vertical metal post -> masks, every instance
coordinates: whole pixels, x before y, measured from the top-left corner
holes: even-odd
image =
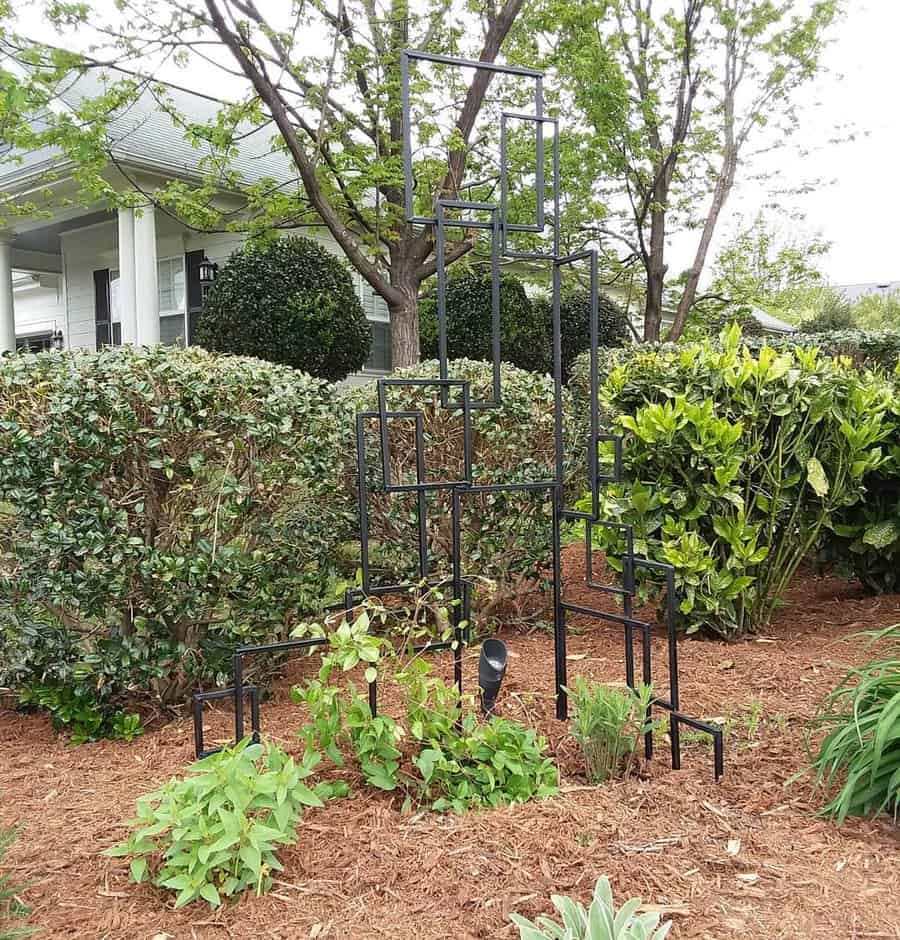
[[[243,691],[244,686],[243,679],[243,656],[239,649],[234,653],[233,660],[234,713],[235,729],[235,743],[239,743],[244,738]]]

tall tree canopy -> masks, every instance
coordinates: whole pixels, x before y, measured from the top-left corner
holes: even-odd
[[[432,228],[407,224],[403,209],[399,51],[414,48],[494,62],[507,41],[524,0],[424,0],[414,8],[405,0],[292,0],[281,5],[245,0],[138,0],[24,3],[32,15],[39,4],[58,36],[52,47],[24,34],[13,2],[0,2],[0,136],[18,152],[53,145],[72,161],[82,193],[120,205],[154,203],[193,227],[209,230],[248,228],[256,232],[322,222],[354,267],[390,307],[393,329],[393,362],[399,367],[419,360],[417,301],[420,285],[436,271]],[[435,66],[429,72],[438,89],[428,92],[419,69],[413,72],[417,206],[430,209],[437,197],[482,196],[496,184],[477,180],[492,123],[483,117],[492,73]],[[188,139],[203,149],[203,179],[191,184],[176,179],[140,192],[110,182],[110,121],[142,94],[153,94]],[[271,135],[273,148],[287,155],[293,178],[244,181],[231,162],[244,138],[262,131]],[[179,112],[177,99],[159,79],[177,79],[176,65],[185,68],[184,83],[195,89],[201,74],[205,91],[227,89],[235,94],[210,121],[198,122]],[[40,193],[5,199],[0,211],[7,217],[46,211],[53,197],[53,170]],[[67,94],[79,73],[102,72],[105,78],[97,95],[79,99]],[[477,240],[475,230],[456,229],[445,250],[448,264],[470,250]],[[249,215],[221,202],[222,190],[242,192]]]
[[[626,247],[625,261],[639,263],[646,277],[644,320],[646,340],[659,340],[665,291],[675,282],[667,262],[667,238],[678,228],[698,232],[693,262],[679,284],[680,291],[668,339],[678,339],[694,301],[715,230],[751,141],[762,133],[768,146],[783,142],[797,125],[796,91],[817,74],[824,39],[840,10],[840,0],[632,0],[589,0],[574,5],[565,0],[540,0],[530,20],[546,37],[550,63],[565,88],[562,105],[583,122],[594,152],[589,171],[596,172],[609,212],[595,221],[594,232]]]

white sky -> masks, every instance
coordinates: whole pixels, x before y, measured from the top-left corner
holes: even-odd
[[[838,26],[824,60],[830,71],[805,91],[801,125],[790,147],[780,150],[771,167],[773,178],[763,185],[740,175],[718,230],[717,245],[727,241],[741,217],[749,221],[768,200],[773,182],[780,189],[791,189],[817,179],[823,183],[811,192],[786,198],[781,205],[786,210],[800,211],[806,218],[800,223],[781,220],[782,232],[820,233],[833,246],[822,266],[828,280],[836,284],[900,280],[900,184],[897,180],[897,167],[900,160],[900,0],[847,0],[848,14]],[[689,266],[696,242],[696,233],[672,238],[669,260],[670,271],[675,273]],[[27,32],[48,42],[62,43],[40,20],[34,7],[24,6],[19,20]],[[208,91],[209,68],[198,68],[194,77],[189,68],[168,76],[186,86]],[[841,143],[828,143],[835,137],[853,132],[855,139]],[[266,0],[273,5],[287,0]]]
[[[807,104],[793,146],[780,151],[775,169],[779,187],[792,188],[814,179],[828,181],[814,191],[791,198],[789,203],[806,216],[799,228],[809,233],[820,232],[833,246],[822,267],[829,281],[836,284],[900,280],[900,183],[896,180],[900,153],[900,0],[847,0],[848,14],[837,28],[824,60],[831,72],[823,76],[805,93]],[[727,217],[720,223],[719,244],[734,230],[736,213],[750,219],[769,198],[765,187],[739,177]],[[689,266],[696,237],[674,240],[669,269],[677,271]],[[851,126],[856,139],[840,144],[829,144],[837,129]]]

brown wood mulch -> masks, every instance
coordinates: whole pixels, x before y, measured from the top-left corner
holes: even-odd
[[[711,749],[698,740],[687,743],[681,772],[672,772],[664,744],[640,776],[594,789],[579,776],[577,749],[553,714],[552,636],[508,632],[511,662],[501,701],[504,713],[537,724],[547,736],[563,770],[561,795],[543,802],[466,815],[400,814],[400,800],[362,790],[305,815],[296,845],[281,851],[285,869],[270,893],[213,911],[197,904],[175,913],[170,895],[147,885],[129,885],[126,861],[102,858],[99,851],[121,839],[136,797],[168,778],[192,759],[192,732],[189,718],[157,725],[132,744],[105,741],[73,748],[41,717],[0,710],[0,821],[20,824],[23,834],[8,858],[16,879],[32,883],[23,895],[43,936],[161,940],[204,938],[516,938],[507,915],[512,909],[530,917],[549,910],[551,892],[587,898],[598,875],[609,874],[618,899],[638,894],[674,919],[673,937],[712,940],[790,938],[900,938],[900,830],[889,820],[852,820],[840,828],[814,815],[821,798],[807,781],[786,783],[804,764],[803,725],[849,665],[863,657],[863,643],[852,634],[900,621],[900,596],[866,597],[851,585],[805,572],[765,635],[737,643],[684,640],[681,645],[681,698],[687,713],[727,721],[726,777],[713,782]],[[623,678],[621,630],[572,618],[568,670],[611,681]],[[263,707],[263,731],[293,749],[299,712],[289,701],[287,678]],[[228,726],[226,712],[211,715],[212,734]],[[666,662],[662,635],[654,637],[654,662]],[[291,669],[293,680],[313,668],[309,661]],[[466,662],[468,686],[475,683],[475,658]],[[568,575],[577,575],[578,554],[571,554]]]

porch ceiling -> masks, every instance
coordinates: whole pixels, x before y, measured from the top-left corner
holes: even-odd
[[[31,228],[26,231],[18,232],[14,237],[12,243],[14,250],[18,249],[24,252],[37,252],[54,255],[61,255],[60,235],[65,232],[102,222],[115,220],[115,213],[108,210],[101,210],[86,213],[72,218],[49,222],[44,226]]]

